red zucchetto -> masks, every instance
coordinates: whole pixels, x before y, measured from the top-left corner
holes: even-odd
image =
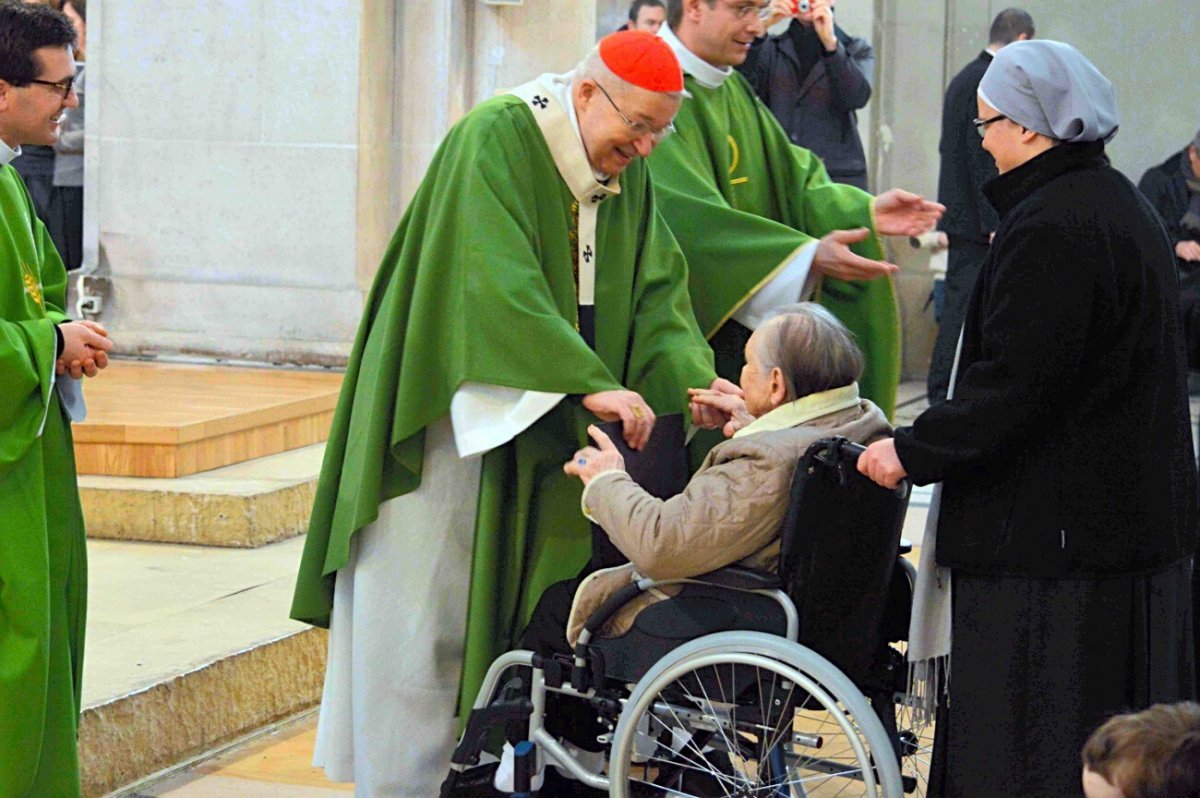
[[[606,36],[599,42],[599,54],[605,65],[616,75],[631,84],[650,91],[659,92],[682,92],[684,88],[683,74],[678,59],[665,41],[653,34],[643,31],[624,30]]]

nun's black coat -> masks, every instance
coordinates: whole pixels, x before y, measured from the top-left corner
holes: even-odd
[[[1060,145],[987,183],[985,190],[1001,221],[969,303],[954,399],[930,407],[911,427],[896,429],[896,452],[916,484],[944,481],[936,560],[952,569],[954,593],[949,716],[939,727],[948,795],[1079,795],[1079,750],[1088,733],[1110,713],[1192,695],[1190,560],[1196,548],[1197,498],[1174,254],[1155,212],[1131,183],[1110,166],[1101,143]]]

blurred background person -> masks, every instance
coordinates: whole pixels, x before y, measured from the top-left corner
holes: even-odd
[[[1140,712],[1117,715],[1105,722],[1089,738],[1081,754],[1083,767],[1082,784],[1086,798],[1183,798],[1200,795],[1200,706],[1193,702],[1182,702],[1175,704],[1158,704]]]
[[[857,127],[857,112],[870,101],[875,57],[869,41],[848,34],[834,23],[835,0],[812,0],[804,11],[797,0],[774,0],[765,24],[768,28],[788,17],[793,19],[783,34],[756,39],[745,62],[739,67],[758,95],[777,118],[793,143],[810,150],[822,159],[831,180],[868,190],[866,155]]]
[[[65,109],[61,120],[59,137],[54,147],[55,154],[52,185],[45,223],[67,270],[72,272],[82,265],[82,234],[84,166],[84,64],[86,57],[86,0],[69,0],[63,4],[62,11],[71,21],[77,33],[77,45],[74,51],[76,63],[76,76],[73,88],[79,100],[78,106]]]
[[[666,18],[666,9],[663,0],[634,0],[629,8],[628,21],[623,29],[632,30],[640,30],[656,34]]]
[[[1035,31],[1033,18],[1020,8],[1010,8],[999,13],[991,24],[988,47],[957,74],[949,84],[944,98],[940,145],[941,162],[938,183],[938,201],[947,207],[939,226],[949,247],[946,277],[934,295],[935,317],[939,325],[927,381],[928,398],[931,403],[943,400],[946,396],[952,362],[968,299],[998,223],[997,215],[980,190],[984,183],[998,174],[994,160],[982,147],[982,139],[971,124],[976,115],[976,94],[981,80],[996,53],[1007,44],[1033,38]]]

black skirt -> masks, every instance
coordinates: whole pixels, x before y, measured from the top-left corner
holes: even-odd
[[[1082,795],[1080,751],[1090,733],[1112,714],[1194,698],[1191,583],[1192,563],[1189,559],[1150,574],[1089,579],[1033,579],[953,573],[953,635],[948,703],[937,726],[930,794],[966,798],[1042,796],[1053,798]]]

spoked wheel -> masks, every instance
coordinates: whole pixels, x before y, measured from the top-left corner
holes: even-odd
[[[922,798],[929,795],[929,775],[934,757],[934,725],[914,720],[912,707],[908,706],[905,694],[896,694],[895,701],[896,737],[899,741],[900,749],[900,778],[906,796],[916,796]]]
[[[678,648],[647,673],[634,689],[622,712],[613,742],[609,773],[613,798],[658,798],[662,796],[792,798],[821,798],[828,796],[900,798],[900,776],[891,742],[868,703],[845,675],[813,651],[780,637],[750,632],[729,632],[707,636]]]

